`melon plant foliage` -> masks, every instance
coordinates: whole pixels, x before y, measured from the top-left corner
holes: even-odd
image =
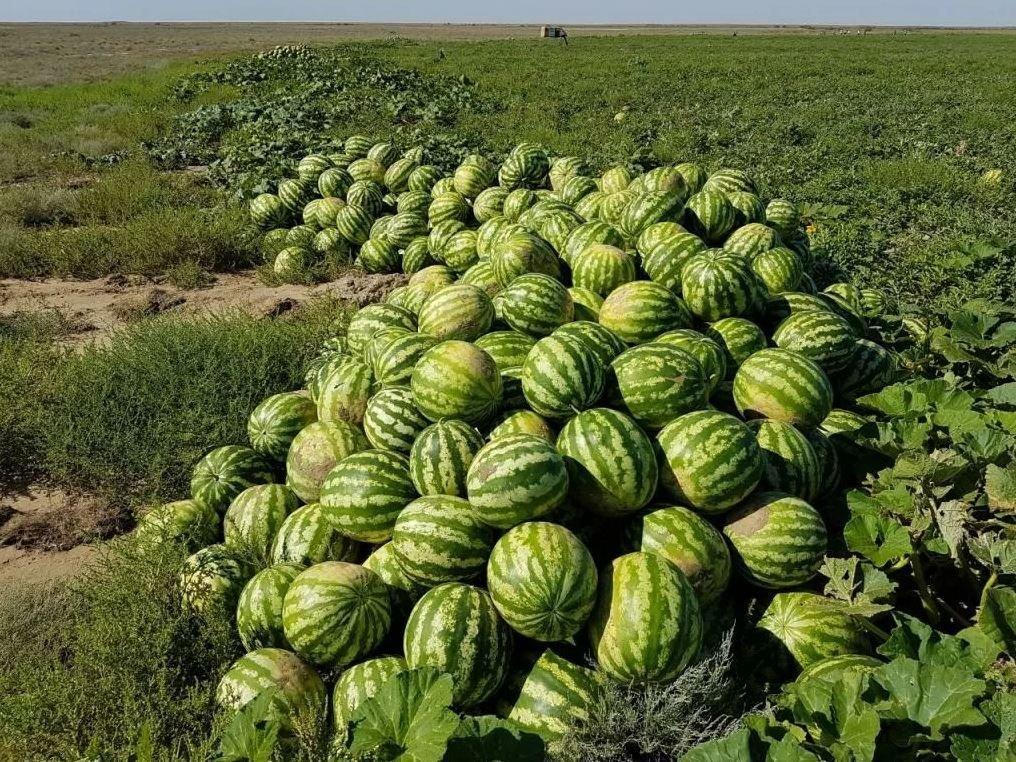
[[[801,210],[786,199],[769,200],[742,169],[694,165],[597,167],[525,142],[500,155],[442,153],[429,143],[403,145],[401,131],[387,140],[352,134],[294,162],[271,164],[248,209],[263,231],[266,261],[279,275],[330,257],[372,272],[405,273],[409,280],[338,327],[307,371],[305,387],[266,401],[252,410],[251,441],[211,452],[195,469],[193,500],[220,516],[266,517],[254,552],[195,525],[203,544],[184,570],[190,608],[238,600],[283,526],[285,547],[308,549],[296,560],[313,562],[292,581],[247,594],[237,615],[240,632],[272,632],[273,644],[330,684],[341,675],[328,742],[341,753],[422,759],[597,757],[610,743],[587,744],[590,728],[618,727],[616,691],[690,707],[681,675],[717,677],[702,666],[725,622],[736,621],[735,669],[744,707],[770,696],[767,711],[746,717],[736,733],[713,741],[730,723],[696,713],[695,732],[668,713],[657,737],[624,744],[622,758],[872,760],[901,746],[968,759],[1007,758],[1011,678],[1003,655],[1016,651],[1016,536],[1004,514],[1016,505],[1016,393],[1012,383],[1011,310],[972,304],[941,329],[891,314],[884,294],[846,283],[817,283],[821,252],[813,250]],[[284,676],[236,670],[246,692],[289,685]],[[276,53],[288,65],[317,66],[314,57],[293,49]],[[174,536],[198,513],[181,509]],[[283,489],[293,504],[267,501]]]

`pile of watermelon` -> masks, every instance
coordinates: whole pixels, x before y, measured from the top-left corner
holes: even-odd
[[[808,586],[827,552],[827,504],[849,480],[864,418],[850,409],[854,400],[893,381],[894,355],[869,338],[867,322],[883,309],[880,294],[839,283],[819,292],[809,274],[814,259],[799,212],[789,200],[762,201],[747,173],[684,163],[639,173],[620,165],[597,175],[578,157],[553,158],[533,143],[518,145],[500,165],[471,155],[447,178],[421,154],[354,136],[338,155],[305,157],[296,178],[253,200],[251,210],[280,273],[319,257],[340,257],[373,272],[405,271],[409,283],[361,310],[323,349],[301,389],[269,397],[249,417],[249,442],[217,448],[196,464],[190,499],[159,507],[143,519],[137,532],[153,538],[187,537],[199,547],[180,574],[184,603],[199,613],[213,606],[235,607],[238,635],[249,652],[232,666],[218,688],[224,706],[240,706],[272,686],[279,715],[328,711],[339,736],[358,706],[395,673],[433,666],[453,677],[455,706],[466,712],[491,707],[551,742],[582,721],[604,682],[672,682],[698,656],[711,615],[730,598],[732,584],[772,597],[759,624],[782,642],[802,669],[867,651],[865,632]]]

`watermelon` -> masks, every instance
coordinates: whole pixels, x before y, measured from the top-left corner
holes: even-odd
[[[497,169],[487,158],[477,154],[473,154],[466,157],[454,173],[453,180],[456,191],[466,198],[475,198],[485,189],[493,183],[496,177]]]
[[[345,240],[354,245],[359,246],[363,244],[369,239],[371,226],[373,221],[372,213],[366,209],[350,203],[339,211],[336,215],[334,222],[336,228]]]
[[[305,270],[309,255],[309,251],[305,248],[290,246],[281,251],[276,257],[272,267],[274,274],[284,282],[291,283],[300,283],[305,277]]]
[[[326,228],[318,233],[311,242],[311,250],[330,263],[345,265],[351,263],[351,246],[335,228]]]
[[[299,564],[277,564],[261,570],[246,584],[238,600],[236,615],[237,631],[245,649],[250,650],[269,647],[288,648],[283,630],[282,619],[283,599],[291,583],[304,568]]]
[[[760,492],[753,496],[735,511],[726,517],[723,532],[731,543],[737,568],[748,581],[765,588],[776,589],[792,587],[806,583],[816,575],[827,549],[827,534],[825,525],[819,513],[805,501],[782,493]]]
[[[475,197],[473,205],[473,213],[477,221],[481,223],[502,215],[505,203],[509,193],[506,189],[497,186],[484,189]]]
[[[367,438],[376,449],[408,454],[417,436],[427,427],[429,422],[416,408],[411,390],[406,387],[394,387],[377,392],[368,402],[363,421],[363,427]]]
[[[682,572],[662,557],[652,553],[636,552],[616,558],[600,576],[597,604],[589,624],[589,637],[600,670],[614,680],[627,683],[666,682],[675,679],[697,655],[701,647],[703,626],[698,600],[688,580]]]
[[[540,188],[544,183],[550,168],[548,156],[543,148],[531,143],[522,143],[515,147],[509,154],[500,168],[498,174],[498,181],[501,186],[511,190],[519,188]]]
[[[431,227],[446,221],[456,221],[464,223],[471,218],[471,208],[465,197],[456,191],[441,193],[434,197],[428,209],[428,219]]]
[[[370,339],[378,332],[383,329],[393,327],[400,327],[413,332],[416,328],[416,322],[414,316],[406,310],[392,305],[381,303],[367,306],[357,311],[350,321],[346,334],[349,353],[354,356],[362,356]]]
[[[147,512],[138,521],[135,534],[142,546],[158,544],[165,542],[183,542],[192,551],[215,542],[219,532],[219,516],[212,507],[200,505],[192,500],[178,500],[158,505]]]
[[[462,421],[444,420],[430,425],[421,432],[412,445],[409,461],[411,478],[419,495],[448,495],[462,497],[466,496],[466,473],[476,454],[483,445],[483,439],[476,429]]]
[[[299,225],[290,229],[286,239],[287,246],[299,249],[305,250],[309,249],[316,235],[317,231],[313,226],[305,225]]]
[[[684,266],[696,255],[706,250],[706,244],[699,238],[673,223],[664,223],[650,228],[640,236],[637,247],[642,256],[642,267],[651,280],[676,293],[681,290],[681,276]]]
[[[613,331],[622,340],[630,344],[640,344],[648,342],[663,332],[677,328],[691,327],[692,316],[686,304],[665,287],[650,281],[634,281],[616,288],[605,299],[599,313],[599,323]]]
[[[321,488],[320,501],[324,517],[335,526],[339,532],[355,540],[374,543],[386,541],[391,535],[397,517],[404,507],[415,498],[416,492],[409,474],[409,463],[403,455],[382,450],[365,450],[348,456],[337,463],[327,476]]]
[[[698,361],[705,379],[707,397],[712,395],[727,375],[727,357],[723,348],[714,340],[696,331],[689,329],[676,329],[662,334],[655,339],[654,343],[677,348],[690,354]]]
[[[302,566],[307,566],[326,561],[354,561],[359,555],[361,547],[357,542],[340,534],[326,518],[320,504],[314,503],[296,509],[287,516],[275,536],[271,550],[270,559],[273,564],[296,564]]]
[[[651,191],[636,197],[625,208],[618,222],[618,230],[628,241],[634,241],[649,227],[660,222],[673,221],[680,217],[687,191],[679,174],[674,176],[680,184],[680,189]]]
[[[294,439],[286,458],[287,485],[302,500],[309,503],[316,502],[320,496],[321,485],[332,468],[346,456],[368,448],[369,444],[361,431],[345,421],[320,421],[311,424],[300,431]]]
[[[390,190],[395,193],[401,193],[407,190],[409,185],[409,178],[418,165],[413,159],[402,158],[391,163],[386,170],[384,177],[384,185]]]
[[[675,165],[674,170],[681,174],[684,179],[686,184],[692,193],[702,189],[707,180],[708,176],[704,169],[696,163],[686,162]]]
[[[413,274],[428,266],[437,263],[431,254],[429,247],[429,240],[425,237],[418,237],[407,246],[402,253],[402,271],[407,274]]]
[[[526,434],[542,438],[551,443],[555,442],[556,437],[549,423],[541,416],[530,410],[516,410],[506,414],[503,420],[490,431],[489,436],[490,441],[500,438],[518,434]]]
[[[738,317],[755,311],[762,304],[764,288],[747,261],[738,255],[726,253],[721,250],[707,250],[688,259],[681,273],[681,290],[685,301],[692,313],[709,323],[728,317]]]
[[[833,394],[829,379],[817,364],[800,354],[780,348],[768,348],[756,352],[741,364],[734,378],[733,395],[738,411],[746,417],[767,417],[805,428],[817,427],[832,409]]]
[[[384,656],[370,659],[352,666],[343,672],[335,683],[332,695],[332,704],[333,726],[337,732],[344,733],[356,709],[364,702],[374,697],[386,682],[395,676],[406,671],[408,667],[404,658],[393,656]]]
[[[275,476],[269,463],[253,449],[239,445],[228,445],[211,450],[194,467],[190,484],[191,497],[201,508],[214,510],[220,514],[224,513],[236,496],[250,486],[275,482]]]
[[[820,366],[827,373],[833,373],[844,368],[851,363],[857,343],[855,335],[848,322],[840,316],[830,311],[803,311],[794,312],[781,322],[773,334],[773,342],[780,348],[796,352],[810,359]]]
[[[516,331],[497,331],[485,335],[476,340],[475,344],[489,354],[500,369],[504,369],[522,366],[531,349],[535,346],[536,340],[527,334]]]
[[[373,145],[368,151],[367,158],[373,160],[386,167],[392,164],[399,158],[400,154],[398,149],[392,142],[381,142]]]
[[[498,437],[479,450],[469,467],[466,480],[468,498],[479,520],[495,528],[506,529],[549,513],[563,502],[568,491],[568,473],[562,458],[553,445],[542,438],[526,434]]]
[[[565,418],[596,403],[603,391],[605,380],[604,367],[595,349],[585,342],[575,337],[555,334],[538,341],[528,354],[521,370],[522,389],[529,406],[538,414],[551,418]]]
[[[449,340],[432,347],[421,356],[411,378],[411,386],[415,402],[423,414],[432,421],[455,418],[471,423],[483,421],[493,414],[501,403],[502,381],[496,364],[491,356],[475,345],[456,340]]]
[[[363,158],[367,156],[374,143],[371,138],[361,135],[354,135],[347,137],[344,143],[344,150],[347,155],[353,159]]]
[[[234,609],[236,601],[253,572],[249,565],[223,544],[213,544],[197,551],[185,560],[179,578],[183,606],[198,614],[209,612],[227,613]]]
[[[488,296],[493,297],[501,291],[502,287],[495,276],[493,268],[489,261],[480,261],[473,265],[463,273],[460,279],[460,283],[473,285],[483,290]]]
[[[472,230],[462,230],[452,235],[444,246],[443,257],[446,264],[456,272],[463,273],[478,262],[477,243],[477,232]]]
[[[410,213],[426,219],[427,213],[431,200],[430,194],[424,191],[407,191],[400,193],[397,199],[396,209],[397,213]],[[425,232],[412,240],[417,240],[422,237],[426,237],[427,233]]]
[[[815,295],[830,309],[848,321],[858,337],[865,337],[867,330],[867,325],[860,313],[861,309],[858,303],[852,302],[834,292],[825,292]]]
[[[595,220],[578,225],[570,231],[564,248],[560,253],[562,258],[571,265],[576,256],[589,247],[595,244],[602,244],[620,248],[624,246],[624,240],[620,233],[610,225],[604,222]]]
[[[790,424],[776,420],[758,419],[747,423],[755,434],[765,462],[763,486],[772,491],[784,492],[811,502],[818,496],[822,473],[818,458],[807,436]]]
[[[586,176],[589,172],[589,168],[584,159],[572,156],[551,158],[550,163],[549,177],[553,190],[560,191],[569,178],[577,176]]]
[[[404,650],[409,668],[432,667],[453,676],[453,702],[457,707],[468,708],[479,704],[492,696],[500,687],[507,673],[511,647],[511,631],[500,618],[490,597],[485,591],[469,585],[453,582],[438,586],[426,593],[414,607],[405,629]]]
[[[441,176],[439,168],[432,165],[422,165],[413,170],[410,174],[408,180],[408,188],[411,190],[430,192]]]
[[[579,413],[563,427],[557,441],[557,447],[564,459],[569,475],[569,496],[572,501],[601,516],[622,516],[638,510],[649,502],[657,487],[658,469],[650,439],[630,417],[611,409],[598,408]]]
[[[503,214],[507,221],[513,222],[517,222],[521,215],[535,204],[537,200],[536,194],[531,190],[527,188],[518,188],[509,192],[505,199],[503,206]]]
[[[754,182],[747,173],[737,169],[724,168],[710,174],[703,187],[708,190],[724,193],[735,192],[745,192],[756,193],[756,187]]]
[[[804,592],[783,592],[775,595],[758,623],[758,627],[775,637],[790,654],[799,667],[806,669],[826,659],[854,654],[866,654],[870,648],[865,630],[856,617],[849,614],[836,602],[816,594]]]
[[[339,363],[331,367],[326,375],[321,381],[317,402],[317,414],[320,421],[327,422],[347,423],[357,426],[362,422],[373,384],[373,375],[371,367],[365,362],[351,357],[346,357]]]
[[[626,349],[625,343],[611,330],[598,323],[589,321],[576,321],[565,325],[555,331],[554,335],[558,337],[568,337],[576,339],[585,344],[594,352],[599,362],[603,365],[608,365],[620,354]]]
[[[634,258],[620,248],[606,244],[591,244],[576,254],[571,260],[573,282],[576,287],[585,288],[604,297],[619,286],[636,279],[636,266]]]
[[[650,193],[663,192],[674,193],[683,201],[691,195],[692,191],[682,169],[677,166],[665,166],[651,169],[636,180],[641,192]]]
[[[707,382],[701,364],[691,353],[656,341],[626,350],[610,364],[616,376],[617,387],[623,406],[636,421],[651,429],[660,428],[682,414],[705,407],[707,402]]]
[[[384,180],[385,168],[382,163],[374,159],[368,157],[366,158],[358,159],[350,163],[347,169],[348,173],[355,179],[354,186],[359,182],[369,182],[373,184],[382,184]]]
[[[619,165],[608,169],[601,175],[600,186],[603,191],[607,193],[612,193],[621,191],[627,188],[635,178],[635,174],[631,168],[623,165]]]
[[[287,516],[300,505],[300,500],[290,488],[278,484],[253,485],[240,493],[231,503],[224,516],[224,540],[226,547],[240,554],[253,554],[255,558],[267,558],[275,536]]]
[[[519,695],[510,712],[509,719],[521,727],[539,735],[549,742],[557,740],[571,732],[576,727],[588,721],[590,708],[595,703],[602,688],[597,675],[594,671],[572,663],[558,656],[548,649],[539,658],[526,676]]]
[[[515,330],[534,336],[547,336],[556,328],[573,320],[574,307],[570,293],[560,282],[547,275],[532,273],[519,276],[509,283],[500,294],[502,319]]]
[[[477,256],[482,261],[488,261],[494,249],[502,243],[507,237],[513,233],[526,230],[520,226],[511,222],[506,217],[500,216],[484,223],[477,229]],[[511,195],[506,203],[511,200]]]
[[[506,286],[519,276],[529,273],[537,273],[551,276],[556,279],[561,277],[559,259],[553,248],[543,239],[532,233],[523,230],[512,232],[496,244],[489,257],[496,277],[501,286]]]
[[[727,369],[728,377],[733,378],[736,369],[750,356],[766,347],[768,342],[765,334],[759,326],[749,320],[742,318],[724,318],[706,327],[705,334],[723,347],[727,356]]]
[[[731,415],[714,410],[703,410],[685,414],[667,425],[658,435],[661,485],[666,493],[705,514],[722,513],[748,496],[760,482],[764,472],[764,459],[753,432],[741,421]]]
[[[322,172],[332,166],[331,160],[326,156],[319,154],[310,154],[301,159],[298,163],[297,168],[297,173],[300,179],[308,181],[316,181]]]
[[[266,261],[270,261],[280,252],[286,247],[289,228],[277,228],[268,231],[262,240],[262,248]]]
[[[562,200],[571,205],[575,205],[588,195],[597,191],[597,186],[596,182],[593,178],[581,175],[572,175],[565,181],[560,190],[560,196]]]
[[[372,237],[363,244],[355,263],[368,273],[392,273],[396,272],[401,263],[401,255],[397,246],[386,238],[376,238]]]
[[[289,220],[292,213],[279,197],[270,193],[262,193],[251,201],[249,208],[251,218],[255,224],[264,229],[283,227]]]
[[[819,468],[819,485],[817,493],[819,497],[827,496],[833,493],[839,484],[840,480],[840,471],[839,456],[836,448],[831,439],[824,433],[818,429],[805,431],[805,435],[815,452]]]
[[[847,653],[836,656],[831,656],[820,659],[801,671],[796,682],[801,683],[816,678],[831,682],[839,681],[844,675],[854,671],[871,672],[885,663],[876,657],[854,653]]]
[[[844,400],[853,401],[862,396],[876,392],[893,383],[897,374],[896,360],[890,351],[872,341],[861,339],[858,340],[850,361],[847,366],[832,375],[832,381],[838,395]]]
[[[770,294],[777,294],[794,290],[798,288],[804,273],[804,267],[798,255],[789,249],[782,247],[777,247],[761,253],[754,257],[751,262],[751,268]]]
[[[748,224],[762,222],[765,218],[765,207],[757,195],[743,191],[734,191],[726,194],[728,200],[735,210],[735,229]]]
[[[286,392],[270,396],[260,403],[250,415],[247,430],[252,449],[266,457],[276,460],[284,460],[294,437],[305,427],[317,420],[317,409],[315,403],[305,394],[294,392]]]
[[[456,279],[454,271],[445,265],[436,264],[426,266],[413,273],[409,279],[408,286],[425,286],[428,296],[454,283]]]
[[[266,691],[272,690],[270,706],[271,717],[278,720],[286,732],[293,732],[295,722],[314,723],[323,720],[327,704],[327,690],[318,673],[289,651],[277,648],[260,648],[243,656],[232,664],[218,684],[215,695],[217,704],[225,709],[235,711],[244,707]]]
[[[480,521],[476,510],[465,499],[447,495],[427,495],[412,502],[404,508],[398,517],[392,535],[392,548],[401,568],[410,579],[422,585],[433,586],[444,582],[467,579],[475,576],[483,570],[494,542],[492,530]]]
[[[321,172],[317,179],[317,184],[318,190],[323,197],[331,197],[344,198],[347,193],[349,188],[354,181],[346,169],[337,167],[330,167]]]
[[[300,180],[292,179],[283,179],[278,186],[278,197],[285,208],[290,212],[296,214],[300,212],[310,199],[310,184]]]
[[[801,216],[796,206],[791,202],[784,199],[772,199],[765,209],[765,220],[768,225],[773,228],[784,238],[790,239],[801,225]]]
[[[660,555],[683,572],[692,586],[702,606],[706,607],[715,603],[722,597],[728,586],[731,572],[731,559],[729,550],[722,534],[710,523],[690,509],[680,506],[656,507],[646,514],[631,519],[639,551]]]
[[[410,212],[400,212],[393,216],[385,231],[385,236],[390,243],[399,249],[403,249],[418,237],[427,235],[428,231],[427,221],[423,216]]]
[[[718,243],[732,230],[736,222],[736,212],[724,193],[710,189],[708,183],[706,187],[689,198],[684,208],[682,223],[687,229],[708,243]]]
[[[325,667],[340,667],[355,662],[376,648],[386,634],[391,624],[390,598],[386,585],[377,575],[360,565],[335,560],[314,565],[303,571],[292,581],[284,597],[282,621],[286,638],[296,653],[313,664]]]
[[[574,308],[574,316],[576,321],[597,321],[600,309],[603,303],[603,297],[596,293],[587,289],[576,287],[572,287],[567,290],[572,297]]]
[[[439,343],[436,338],[422,333],[410,333],[396,338],[379,351],[374,360],[374,373],[377,383],[384,389],[409,385],[411,381],[412,373],[420,357],[429,349]]]
[[[504,620],[517,632],[527,637],[546,642],[565,640],[575,635],[585,624],[596,601],[597,574],[594,560],[585,545],[569,530],[557,524],[535,521],[521,524],[506,532],[495,545],[487,565],[487,585],[494,604]]]
[[[393,612],[400,622],[404,622],[412,607],[427,588],[408,577],[399,561],[391,541],[377,547],[363,562],[363,566],[376,573],[388,586]]]
[[[885,312],[887,308],[887,299],[885,295],[882,291],[875,289],[861,289],[860,296],[860,305],[862,317],[869,318],[874,318],[882,316]]]

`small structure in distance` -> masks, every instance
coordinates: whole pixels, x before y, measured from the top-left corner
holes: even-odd
[[[562,38],[566,45],[568,41],[568,36],[566,30],[562,27],[545,25],[541,27],[541,38]]]

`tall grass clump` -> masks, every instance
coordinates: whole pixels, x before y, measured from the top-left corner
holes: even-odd
[[[345,308],[328,301],[287,316],[270,319],[238,314],[191,318],[163,317],[140,322],[114,335],[109,341],[69,356],[59,365],[54,393],[39,421],[45,466],[51,481],[120,500],[179,497],[187,494],[190,468],[205,451],[217,445],[245,441],[247,417],[256,405],[270,394],[302,387],[305,367]]]

